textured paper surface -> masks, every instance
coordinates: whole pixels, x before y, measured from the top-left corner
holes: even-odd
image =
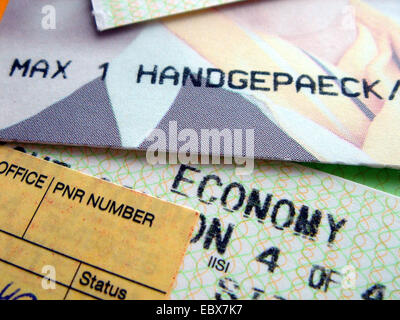
[[[399,299],[399,249],[400,227],[399,215],[400,205],[399,198],[361,185],[295,164],[275,162],[258,162],[254,174],[250,176],[237,176],[233,167],[225,166],[197,166],[183,171],[180,165],[149,166],[141,152],[111,151],[83,148],[68,148],[24,145],[18,149],[41,158],[132,188],[177,204],[182,204],[200,211],[201,217],[181,267],[171,295],[173,299],[326,299]],[[299,223],[300,212],[306,211],[308,207],[308,220],[311,221],[317,210],[321,213],[321,219],[315,230]],[[258,211],[253,207],[247,211],[250,195],[259,192],[260,201]],[[264,262],[273,261],[271,248],[276,248],[280,251],[275,265]],[[288,209],[291,203],[295,209],[293,220],[288,222]],[[333,237],[329,220],[337,226],[343,223]],[[318,288],[319,279],[322,274],[337,282],[322,281]],[[218,271],[215,258],[223,264],[227,270]],[[313,279],[310,286],[310,277],[315,267]],[[277,210],[279,201],[284,204]],[[272,196],[268,207],[268,195]],[[240,194],[245,192],[242,201]],[[204,192],[200,187],[204,183]]]
[[[239,1],[244,1],[242,0],[92,0],[95,18],[97,27],[100,31],[138,22],[191,11]]]
[[[164,299],[168,298],[196,222],[199,214],[193,210],[172,204],[135,191],[130,190],[30,156],[6,147],[0,147],[0,183],[2,191],[0,198],[1,207],[0,228],[0,251],[1,293],[2,299],[55,299],[86,298],[123,300],[128,299]],[[43,287],[44,269],[50,267],[54,269],[49,281],[55,282],[54,288]]]
[[[247,130],[254,130],[254,156],[258,158],[354,164],[399,166],[400,162],[399,110],[397,106],[400,98],[399,33],[399,1],[377,1],[337,0],[305,2],[296,0],[244,2],[236,6],[223,6],[181,16],[99,34],[90,20],[90,3],[78,0],[48,1],[57,11],[57,28],[45,31],[42,27],[41,2],[17,0],[10,3],[3,18],[0,37],[3,47],[0,53],[0,84],[3,89],[0,99],[0,104],[5,111],[0,119],[0,140],[23,141],[57,144],[100,146],[131,149],[145,149],[155,145],[154,132],[166,133],[166,150],[186,152],[185,133],[187,128],[199,138],[197,142],[193,139],[192,153],[221,153],[251,156],[252,141],[245,139]],[[199,142],[202,130],[226,130],[232,136],[236,129],[243,135],[243,150],[224,149],[224,142],[220,137],[221,147],[214,152],[210,144],[203,149]],[[302,17],[301,21],[292,17],[292,13]]]

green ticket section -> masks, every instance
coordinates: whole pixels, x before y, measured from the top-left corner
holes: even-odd
[[[356,182],[372,188],[377,189],[400,197],[400,170],[388,168],[376,168],[361,166],[337,165],[314,163],[303,163],[306,167],[312,168]]]

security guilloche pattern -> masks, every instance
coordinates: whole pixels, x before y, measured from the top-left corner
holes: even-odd
[[[400,268],[398,243],[400,235],[399,213],[400,209],[399,198],[349,181],[298,165],[279,162],[257,162],[253,176],[237,176],[233,167],[213,165],[161,165],[151,166],[147,164],[144,154],[137,152],[51,147],[25,145],[16,148],[40,157],[166,200],[196,209],[201,213],[200,221],[194,232],[171,296],[176,299],[398,299]]]

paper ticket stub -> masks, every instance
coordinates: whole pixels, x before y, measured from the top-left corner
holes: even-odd
[[[191,11],[220,5],[235,2],[242,1],[244,0],[92,0],[93,9],[93,13],[95,17],[97,27],[100,31],[134,23],[148,20],[167,16]]]
[[[400,198],[321,172],[295,164],[276,162],[257,162],[253,175],[237,176],[233,167],[213,165],[164,165],[154,166],[148,165],[143,153],[128,151],[112,151],[84,148],[69,148],[24,145],[15,148],[32,155],[138,190],[165,200],[190,207],[200,212],[200,220],[194,232],[171,295],[171,299],[399,299],[400,262],[399,258],[400,220]]]
[[[1,205],[0,226],[0,295],[2,300],[33,299],[164,299],[168,298],[197,220],[198,212],[134,191],[107,182],[30,156],[3,146],[0,150],[0,183],[2,191],[0,198]]]
[[[90,20],[91,8],[90,1],[72,0],[49,0],[45,6],[39,1],[16,0],[9,3],[0,27],[0,83],[2,90],[0,105],[5,110],[0,120],[0,140],[147,150],[151,148],[184,153],[219,154],[271,159],[374,165],[400,166],[399,108],[400,90],[400,22],[400,2],[391,0],[245,1],[234,5],[222,6],[115,30],[111,33],[98,33]]]

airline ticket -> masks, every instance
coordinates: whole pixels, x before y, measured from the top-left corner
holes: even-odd
[[[398,106],[400,99],[400,2],[391,0],[247,1],[165,18],[109,32],[98,32],[92,20],[90,2],[79,0],[48,0],[45,5],[41,1],[16,0],[9,2],[0,26],[0,106],[3,112],[0,122],[0,140],[9,141],[166,151],[207,155],[213,154],[238,157],[396,167],[400,166],[400,112]]]
[[[2,191],[0,197],[1,208],[0,223],[0,300],[39,299],[168,299],[199,214],[193,210],[128,189],[13,150],[3,146],[0,150],[0,183]]]
[[[171,294],[171,299],[399,299],[400,261],[399,241],[400,237],[400,198],[350,181],[292,163],[257,161],[253,175],[237,175],[234,166],[206,165],[149,165],[143,152],[115,151],[85,148],[18,145],[13,147],[22,152],[149,194],[174,203],[190,207],[200,212],[200,219],[192,235],[190,245],[186,253]]]
[[[95,17],[97,27],[100,31],[129,24],[186,12],[239,1],[244,1],[242,0],[92,0],[93,8],[93,13]]]

